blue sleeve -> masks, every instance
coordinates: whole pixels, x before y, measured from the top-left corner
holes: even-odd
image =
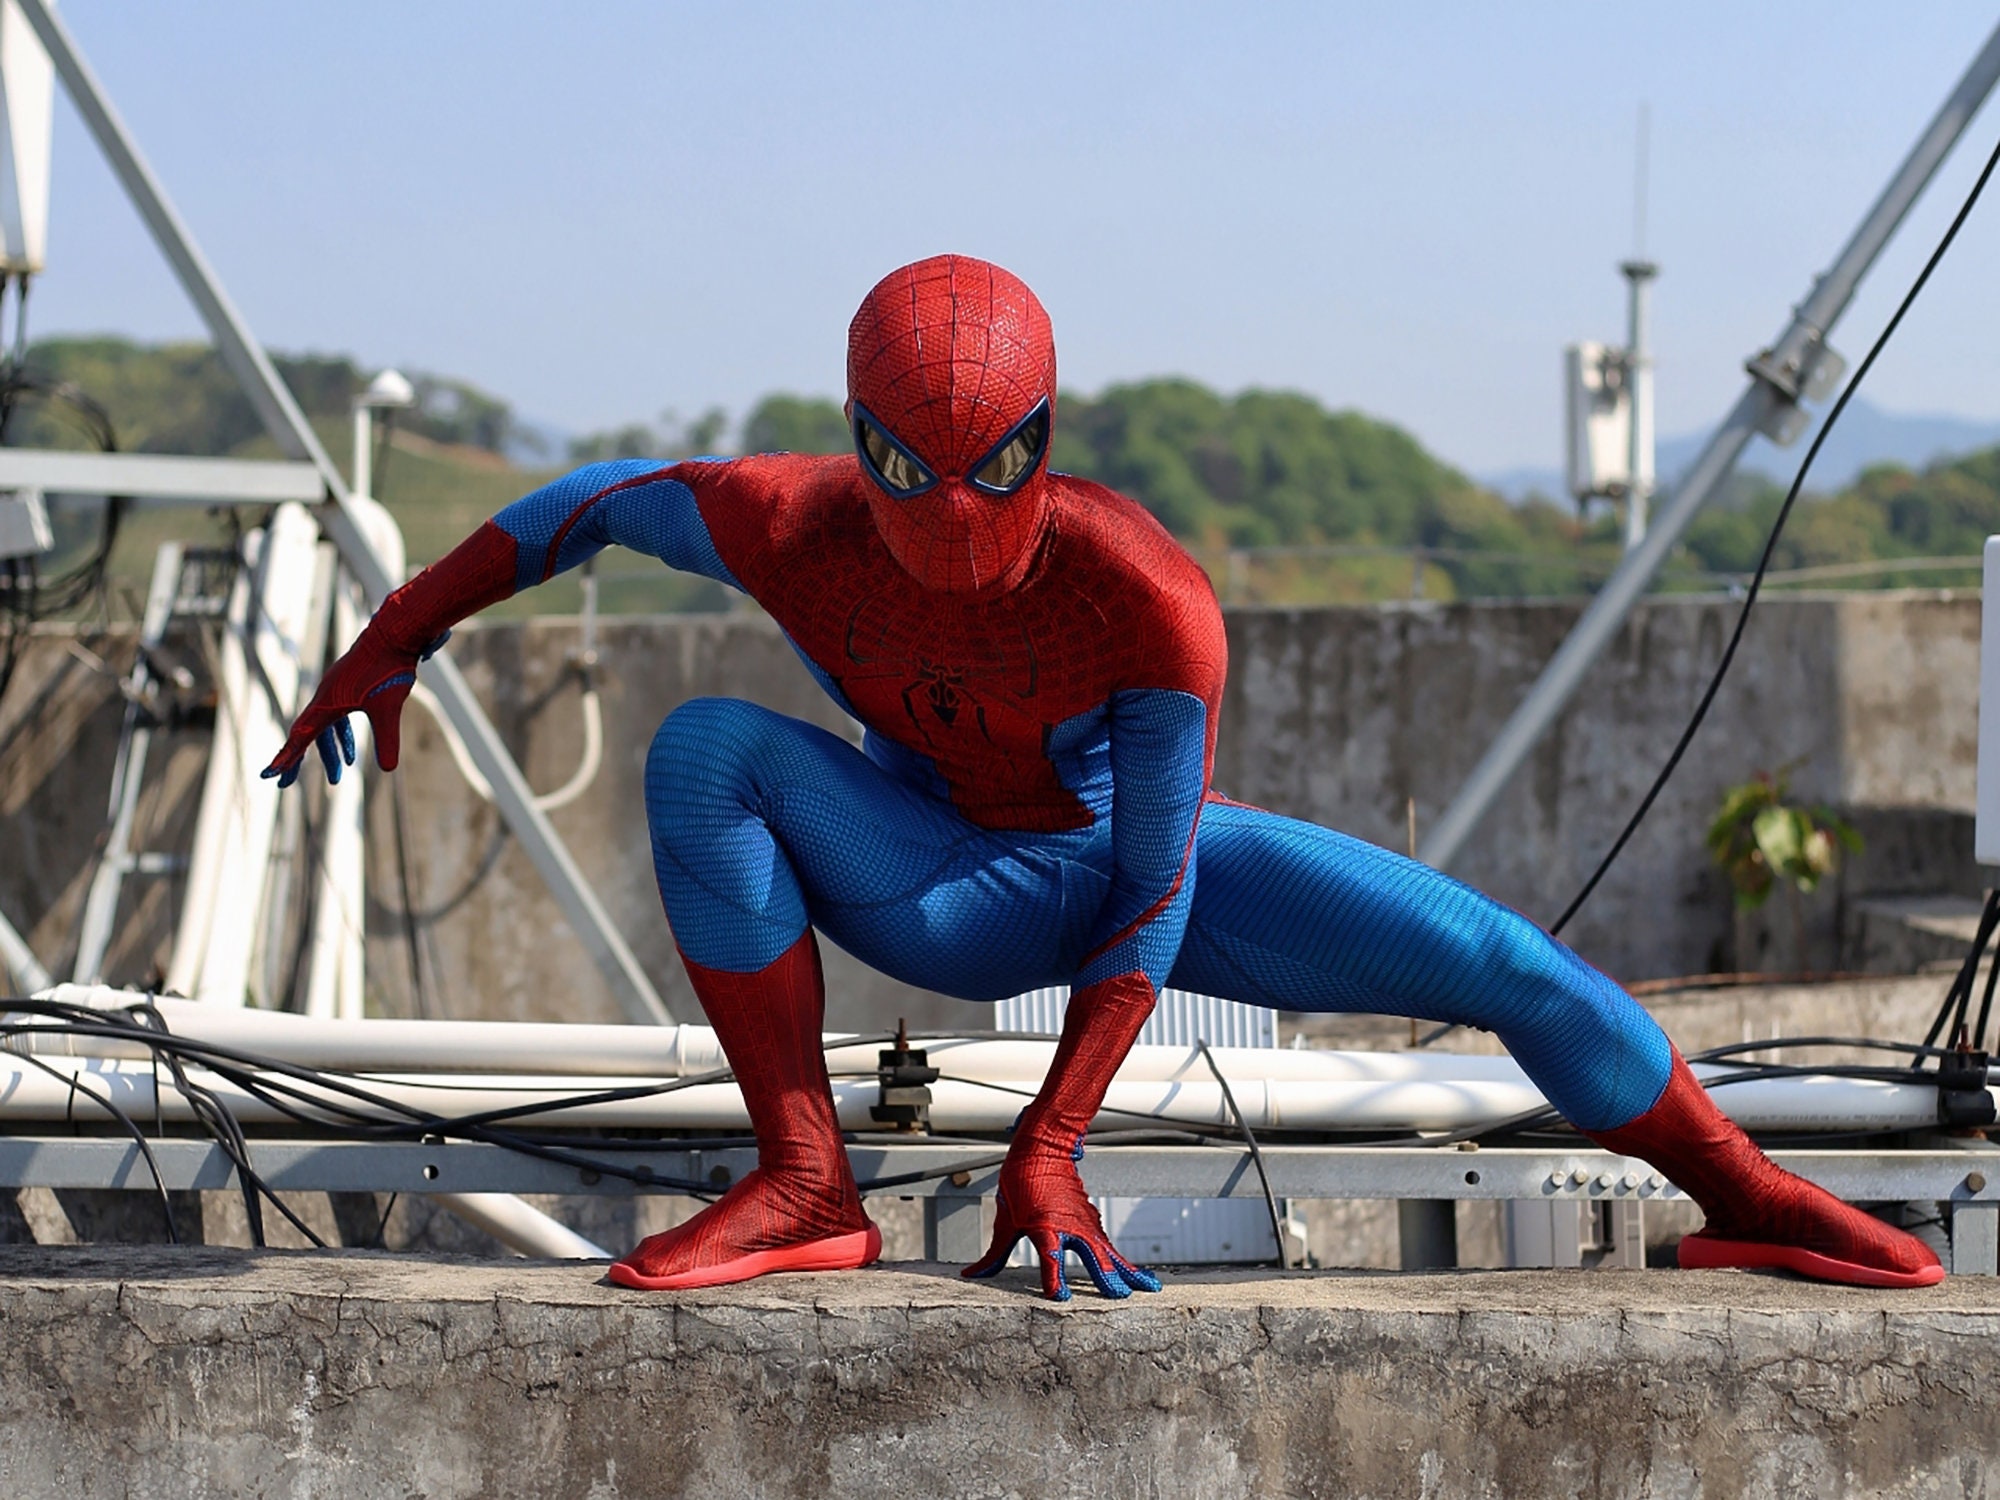
[[[624,459],[586,465],[507,506],[493,520],[517,542],[516,591],[538,584],[593,557],[606,546],[615,543],[656,558],[677,569],[698,574],[740,589],[740,584],[721,560],[689,484],[668,475],[686,466],[666,466],[652,460]]]
[[[1078,988],[1124,974],[1144,972],[1157,992],[1178,956],[1194,888],[1194,833],[1206,791],[1208,729],[1206,704],[1194,694],[1165,688],[1114,693],[1110,705],[1109,751],[1113,781],[1111,817],[1114,876],[1076,984]]]

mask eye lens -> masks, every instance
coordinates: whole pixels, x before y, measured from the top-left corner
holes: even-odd
[[[857,414],[856,423],[862,453],[868,464],[886,488],[897,494],[910,494],[922,489],[932,482],[932,477],[920,464],[892,442],[871,420]]]
[[[1010,491],[1022,482],[1038,461],[1048,433],[1048,417],[1045,409],[1035,413],[985,461],[972,477],[975,484],[986,490],[1003,493]]]

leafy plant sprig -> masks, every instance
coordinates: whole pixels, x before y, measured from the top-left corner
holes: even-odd
[[[1730,879],[1737,907],[1746,911],[1760,908],[1782,880],[1801,894],[1811,894],[1823,879],[1837,870],[1842,852],[1860,853],[1864,840],[1847,822],[1823,805],[1799,806],[1789,802],[1789,765],[1774,772],[1759,772],[1755,779],[1727,790],[1704,840],[1713,861]]]

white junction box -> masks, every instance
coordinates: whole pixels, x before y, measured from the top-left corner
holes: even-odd
[[[1983,554],[1975,840],[1975,859],[1982,865],[2000,865],[2000,535],[1987,538]]]
[[[29,489],[15,492],[0,492],[0,559],[39,555],[52,549],[53,538],[43,494],[38,490]]]

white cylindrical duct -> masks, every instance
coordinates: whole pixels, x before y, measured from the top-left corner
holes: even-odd
[[[1246,1069],[1230,1077],[1237,1104],[1253,1129],[1454,1131],[1490,1126],[1544,1106],[1544,1097],[1521,1077],[1260,1079]],[[639,1129],[744,1130],[749,1122],[734,1084],[701,1084],[633,1099],[591,1104],[563,1103],[579,1093],[631,1086],[629,1077],[407,1075],[368,1079],[371,1092],[432,1116],[451,1117],[546,1102],[556,1107],[528,1118],[536,1125]],[[1933,1086],[1835,1077],[1757,1079],[1719,1087],[1713,1096],[1726,1113],[1750,1130],[1913,1129],[1935,1124],[1937,1092]],[[1142,1128],[1149,1123],[1234,1129],[1235,1117],[1213,1080],[1127,1079],[1115,1080],[1095,1124],[1098,1129]],[[971,1079],[960,1076],[932,1085],[931,1125],[940,1132],[1006,1130],[1040,1084],[1034,1077]],[[102,1119],[103,1113],[81,1091],[36,1069],[0,1067],[0,1120]],[[134,1060],[48,1058],[49,1064],[141,1120],[155,1114],[154,1068]],[[845,1129],[875,1130],[869,1109],[879,1098],[873,1074],[834,1080],[835,1104]],[[285,1118],[270,1105],[198,1069],[195,1075],[247,1123],[277,1124]],[[177,1121],[192,1117],[170,1085],[156,1101],[160,1116]],[[1492,1065],[1497,1059],[1435,1059]]]
[[[728,1066],[712,1028],[689,1025],[658,1027],[509,1022],[370,1020],[333,1021],[251,1009],[221,1009],[183,1000],[151,997],[103,986],[58,985],[37,998],[106,1010],[151,1001],[175,1034],[319,1069],[377,1073],[444,1072],[596,1076],[630,1081],[680,1078]],[[1237,1079],[1384,1081],[1468,1080],[1519,1084],[1526,1077],[1511,1058],[1443,1053],[1368,1052],[1216,1047],[1212,1054],[1232,1083]],[[923,1042],[932,1063],[951,1075],[1039,1083],[1054,1055],[1053,1041],[958,1038]],[[1117,1075],[1124,1081],[1214,1081],[1197,1048],[1180,1045],[1141,1045],[1133,1048]],[[20,1039],[9,1045],[41,1055],[142,1057],[149,1054],[141,1044],[54,1035]],[[882,1041],[875,1039],[840,1046],[841,1034],[827,1035],[829,1072],[874,1074]]]
[[[613,1254],[510,1193],[437,1193],[426,1195],[460,1219],[489,1234],[515,1253],[532,1258],[568,1260],[610,1260]]]

